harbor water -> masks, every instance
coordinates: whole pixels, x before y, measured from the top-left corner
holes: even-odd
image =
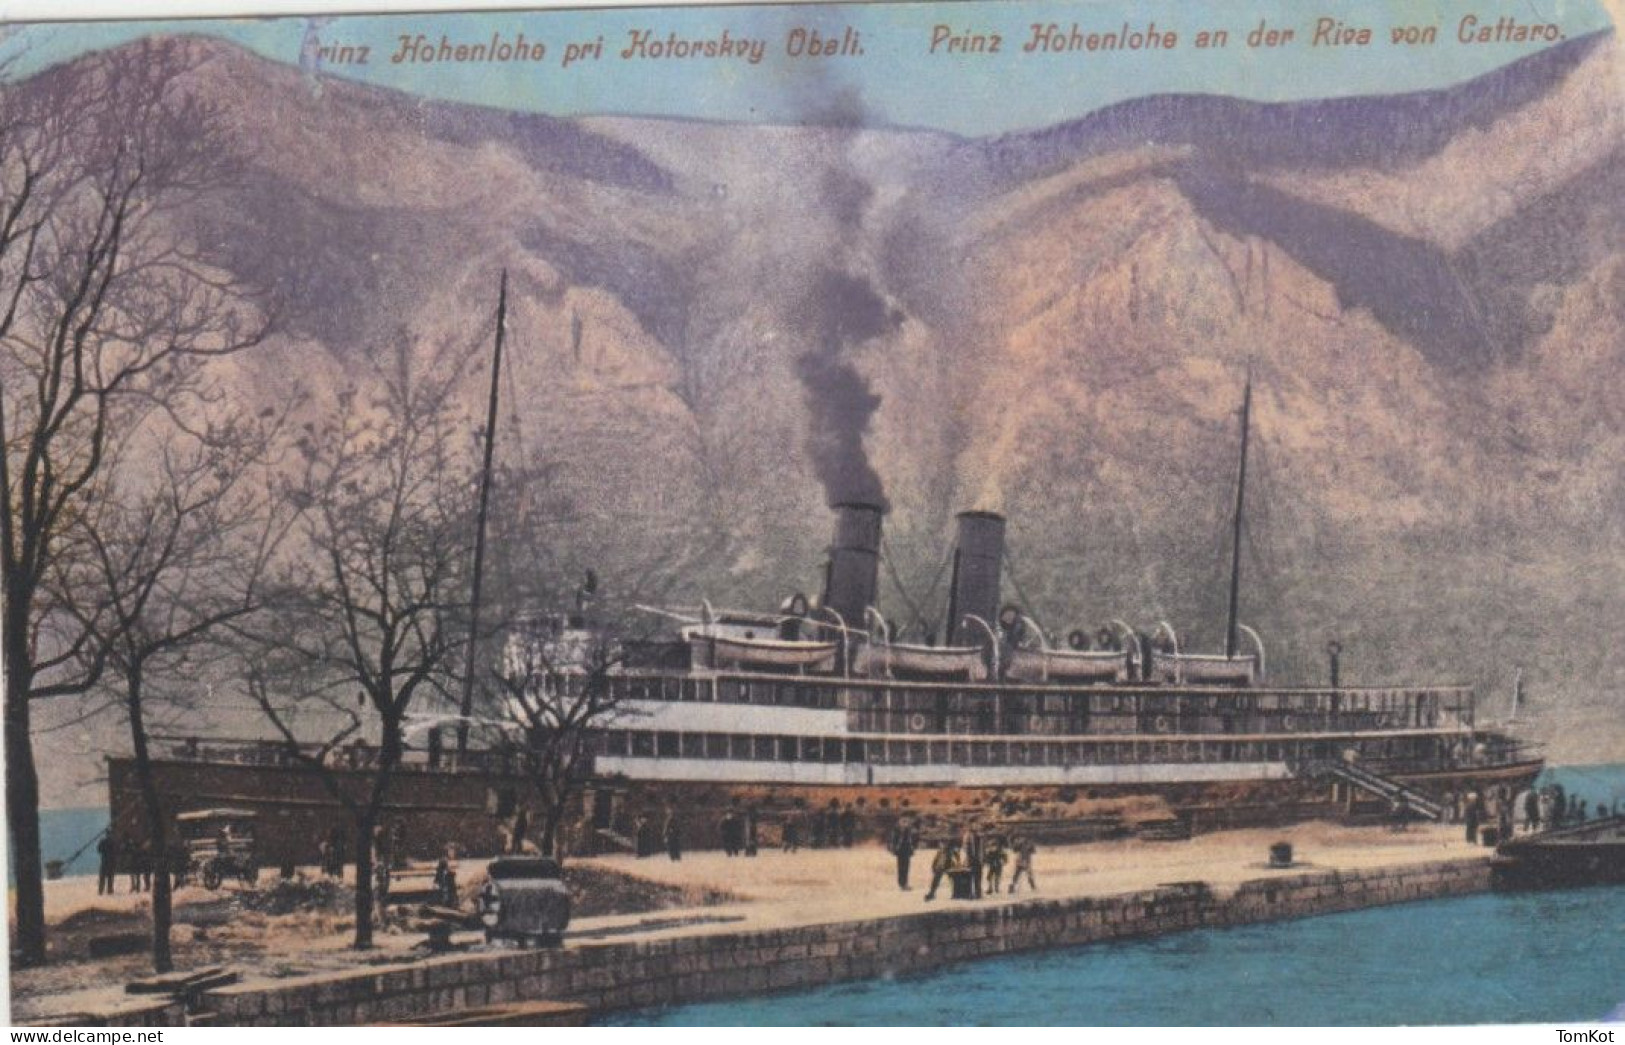
[[[104,807],[44,809],[40,814],[41,848],[44,861],[64,861],[63,876],[95,875],[99,856],[95,844],[108,824],[108,810]],[[15,879],[9,861],[10,850],[8,846],[8,883]]]
[[[910,978],[852,983],[790,994],[613,1014],[602,1022],[619,1025],[693,1026],[874,1025],[1314,1026],[1419,1025],[1592,1021],[1606,1018],[1625,1002],[1625,886],[1532,894],[1492,894],[1417,903],[1262,925],[1171,934],[1163,937],[985,960]]]

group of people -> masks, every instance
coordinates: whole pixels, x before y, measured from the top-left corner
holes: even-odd
[[[832,800],[826,809],[807,812],[795,808],[785,814],[779,825],[779,845],[782,851],[792,853],[804,848],[849,848],[857,844],[858,818],[855,806]],[[669,807],[660,818],[640,813],[632,824],[632,839],[637,857],[651,857],[663,849],[672,860],[680,860],[684,844],[683,828],[679,817]],[[763,844],[762,816],[753,803],[741,809],[736,805],[728,809],[718,821],[717,833],[721,849],[726,856],[757,856]]]
[[[742,813],[736,808],[732,808],[721,818],[720,833],[723,852],[730,857],[741,855],[754,858],[758,853],[758,816],[756,806],[750,805]]]
[[[1467,842],[1478,844],[1485,828],[1494,827],[1499,839],[1511,838],[1520,822],[1524,831],[1531,833],[1547,829],[1557,829],[1620,814],[1620,801],[1616,800],[1611,804],[1599,801],[1593,806],[1577,795],[1567,793],[1560,783],[1545,787],[1529,789],[1517,797],[1507,785],[1487,789],[1482,793],[1474,791],[1445,795],[1445,806],[1453,822],[1463,824]]]
[[[654,856],[663,845],[668,857],[673,861],[680,861],[683,849],[683,835],[680,821],[673,810],[669,808],[664,811],[663,824],[657,831],[653,818],[641,813],[634,823],[634,841],[636,854],[640,859]]]
[[[932,863],[932,881],[924,900],[934,900],[944,878],[961,873],[966,874],[971,898],[980,899],[985,894],[997,895],[1003,891],[1005,866],[1014,861],[1008,892],[1013,895],[1024,877],[1031,892],[1037,889],[1032,865],[1037,846],[1022,834],[1011,837],[996,833],[984,834],[975,825],[966,825],[958,835],[948,835],[939,842]],[[896,860],[898,887],[905,891],[910,889],[909,879],[912,859],[921,844],[920,828],[912,817],[905,817],[894,826],[888,839],[888,848]]]
[[[329,878],[342,878],[345,866],[348,862],[347,833],[342,826],[335,825],[325,840],[319,844],[319,859],[322,873]]]
[[[155,860],[150,845],[136,845],[123,850],[110,832],[102,837],[96,846],[99,858],[97,895],[113,895],[116,891],[116,879],[121,867],[128,876],[128,889],[129,893],[151,892]]]
[[[850,803],[842,804],[832,798],[824,809],[815,809],[810,813],[801,813],[801,809],[791,809],[780,831],[780,848],[791,854],[802,847],[815,848],[852,848],[858,838],[858,812]]]
[[[1530,808],[1530,801],[1534,803],[1530,818],[1536,825],[1535,830],[1543,823],[1552,828],[1560,828],[1583,823],[1590,819],[1601,819],[1621,816],[1621,801],[1617,798],[1611,803],[1599,801],[1593,806],[1577,795],[1566,794],[1561,785],[1554,785],[1526,795],[1526,810]]]
[[[792,810],[784,820],[781,832],[781,848],[787,852],[794,852],[805,846],[815,849],[832,848],[850,848],[855,846],[858,820],[855,807],[850,803],[842,804],[833,798],[826,808],[805,814],[799,810]]]

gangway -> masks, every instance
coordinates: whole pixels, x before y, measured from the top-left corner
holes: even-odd
[[[1431,820],[1440,821],[1445,820],[1445,809],[1437,802],[1419,791],[1369,770],[1353,762],[1337,761],[1313,763],[1308,769],[1309,776],[1334,776],[1355,787],[1396,804],[1400,803]]]

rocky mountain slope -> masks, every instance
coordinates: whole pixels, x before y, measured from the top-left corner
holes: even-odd
[[[761,604],[817,587],[832,498],[882,495],[890,505],[884,610],[907,626],[942,614],[942,565],[956,509],[995,508],[1011,516],[1011,596],[1059,632],[1111,618],[1173,623],[1188,647],[1220,641],[1239,396],[1251,365],[1256,421],[1242,617],[1265,634],[1276,678],[1320,680],[1325,640],[1342,640],[1346,679],[1472,681],[1500,703],[1522,665],[1537,726],[1567,759],[1617,755],[1625,741],[1616,694],[1625,662],[1614,641],[1625,614],[1625,396],[1618,381],[1625,324],[1625,119],[1617,42],[1601,35],[1569,42],[1446,92],[1282,105],[1193,97],[1144,98],[1044,132],[974,141],[860,125],[769,127],[610,117],[568,120],[451,106],[308,74],[211,41],[179,40],[206,58],[187,86],[227,108],[253,158],[244,187],[199,214],[227,265],[294,302],[287,333],[238,365],[244,394],[270,398],[362,378],[364,350],[404,333],[484,351],[500,268],[514,281],[504,452],[554,464],[561,518],[534,566],[562,577],[591,564],[616,591],[669,600]],[[484,397],[477,379],[467,393],[472,426]]]

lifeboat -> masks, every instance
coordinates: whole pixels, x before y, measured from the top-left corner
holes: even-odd
[[[1128,681],[1128,658],[1123,652],[1106,650],[1037,650],[1020,648],[1011,651],[1006,672],[1008,680],[1024,682],[1107,683]]]
[[[974,681],[986,680],[988,674],[982,648],[950,646],[941,647],[912,644],[863,642],[856,647],[853,658],[853,674],[864,677],[941,679],[956,678]]]

